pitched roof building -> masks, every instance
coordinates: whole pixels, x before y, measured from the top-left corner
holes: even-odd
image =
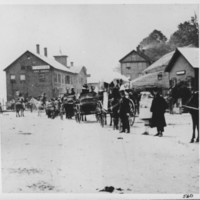
[[[45,56],[41,55],[39,51],[39,47],[37,44],[37,53],[27,50],[4,69],[6,73],[7,101],[16,97],[16,92],[21,94],[27,97],[30,96],[37,97],[45,92],[49,98],[56,97],[67,92],[65,91],[73,87],[76,92],[80,92],[83,84],[87,83],[87,78],[88,76],[86,67],[82,66],[68,66],[67,61],[67,56],[63,55],[53,57],[56,59],[47,57],[47,50],[48,49],[44,48]]]
[[[169,76],[170,84],[173,85],[177,84],[179,82],[185,82],[189,85],[187,86],[194,89],[198,89],[199,85],[199,48],[190,47],[187,47],[183,48],[177,48],[174,54],[165,70],[165,72],[169,72]]]
[[[177,48],[176,50],[169,53],[163,56],[152,64],[142,72],[143,75],[134,80],[131,81],[131,86],[134,88],[145,88],[157,86],[166,89],[176,84],[181,81],[185,81],[187,82],[189,87],[193,87],[197,88],[199,77],[198,79],[199,67],[199,49],[197,48],[193,48],[186,47],[182,48]]]
[[[132,51],[126,55],[121,59],[119,61],[121,65],[121,74],[126,76],[127,77],[131,80],[133,80],[141,75],[142,71],[147,68],[150,64],[151,62],[149,58],[143,53],[142,52],[133,50],[134,51]]]
[[[168,73],[165,72],[165,69],[170,61],[174,53],[174,51],[171,52],[163,56],[159,59],[153,63],[142,72],[142,76],[139,77],[131,82],[131,86],[135,88],[146,88],[153,87],[157,86],[162,88],[165,89],[169,88],[169,84]]]

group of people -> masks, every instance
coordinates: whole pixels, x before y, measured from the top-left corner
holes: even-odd
[[[110,107],[112,114],[114,126],[115,129],[120,129],[120,133],[130,133],[130,129],[129,118],[131,111],[130,103],[129,99],[133,98],[133,92],[125,90],[126,89],[121,89],[119,83],[113,86],[112,90],[108,91],[108,88],[105,87],[104,91],[95,92],[95,87],[92,85],[90,89],[86,84],[84,84],[81,92],[78,98],[81,98],[85,94],[89,93],[103,101],[104,96],[103,93],[108,93],[108,97],[110,101]],[[46,104],[46,112],[48,117],[51,117],[51,110],[54,110],[53,115],[54,117],[60,115],[62,120],[64,112],[67,119],[71,119],[74,115],[74,106],[73,108],[74,103],[77,99],[77,95],[72,87],[71,91],[58,98],[52,99],[50,101],[46,101],[46,96],[44,95],[41,96],[41,100]],[[168,106],[168,105],[164,98],[160,94],[159,88],[154,88],[151,92],[153,96],[152,105],[151,103],[150,111],[152,115],[147,126],[152,127],[157,127],[157,132],[154,136],[163,136],[164,128],[166,125],[165,117],[164,114]],[[139,104],[138,98],[136,101],[135,97],[133,100]],[[121,127],[119,127],[119,119],[121,123]],[[148,134],[147,130],[144,134]],[[138,111],[139,113],[139,108]]]
[[[64,114],[67,119],[71,119],[74,115],[74,103],[83,96],[88,93],[102,101],[105,101],[105,92],[107,95],[107,103],[110,110],[111,108],[113,122],[114,124],[114,129],[120,129],[120,133],[130,133],[129,117],[131,113],[131,108],[129,99],[133,100],[139,114],[139,95],[135,96],[133,95],[133,91],[129,91],[121,88],[121,86],[118,82],[117,84],[113,85],[112,89],[105,87],[103,91],[96,92],[94,86],[88,87],[87,84],[83,85],[82,91],[78,97],[73,88],[61,97],[53,98],[48,100],[46,95],[44,92],[38,99],[46,112],[48,118],[54,118],[60,115],[62,120]],[[152,103],[149,111],[153,114],[152,115],[147,124],[145,123],[146,126],[157,127],[157,131],[156,136],[162,136],[163,134],[164,128],[166,125],[164,114],[168,106],[165,100],[160,94],[159,90],[156,88],[152,91],[153,99]],[[19,96],[18,101],[24,104],[25,100],[22,96]],[[119,119],[121,123],[121,127],[119,127]],[[149,134],[146,130],[144,134]]]

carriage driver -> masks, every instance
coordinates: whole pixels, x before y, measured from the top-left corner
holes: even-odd
[[[122,128],[123,129],[119,132],[122,133],[124,132],[127,131],[126,133],[130,133],[130,127],[129,123],[130,109],[129,100],[127,99],[125,94],[125,90],[121,89],[120,88],[120,92],[121,98],[119,108],[119,116],[121,120]]]

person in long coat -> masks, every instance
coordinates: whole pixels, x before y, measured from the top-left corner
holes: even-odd
[[[157,134],[154,136],[158,136],[162,137],[163,136],[164,128],[166,125],[165,117],[164,115],[166,110],[168,106],[165,100],[161,95],[160,97],[160,93],[158,89],[154,89],[153,91],[154,95],[154,99],[153,99],[150,111],[152,112],[151,127],[156,127],[157,129]]]
[[[129,101],[125,96],[125,92],[123,89],[121,92],[120,90],[121,98],[119,108],[119,116],[121,120],[122,126],[122,130],[120,131],[121,133],[126,131],[124,130],[127,130],[127,133],[130,133],[129,116],[130,114],[130,108]]]

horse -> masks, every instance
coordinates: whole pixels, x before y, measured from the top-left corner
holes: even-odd
[[[192,127],[193,131],[192,134],[192,138],[190,142],[193,143],[195,139],[195,131],[197,127],[197,132],[198,136],[197,137],[196,142],[199,142],[199,98],[198,93],[197,91],[192,93],[191,92],[191,91],[187,86],[185,82],[181,82],[174,87],[171,90],[170,96],[173,98],[173,102],[177,102],[177,101],[180,97],[182,100],[182,107],[187,109],[190,114],[192,119]]]
[[[24,117],[24,111],[25,109],[23,103],[19,101],[18,101],[15,103],[16,117],[22,117],[20,116]]]
[[[41,111],[45,109],[45,107],[42,101],[38,101],[37,99],[33,98],[31,98],[29,102],[33,104],[36,108],[38,112],[38,116],[40,116]]]
[[[195,131],[197,128],[197,135],[196,142],[199,142],[199,92],[197,91],[193,93],[192,94],[189,99],[186,103],[186,104],[182,106],[187,109],[188,109],[189,112],[191,116],[192,120],[192,125],[193,129],[191,141],[189,142],[193,143],[195,140]]]

